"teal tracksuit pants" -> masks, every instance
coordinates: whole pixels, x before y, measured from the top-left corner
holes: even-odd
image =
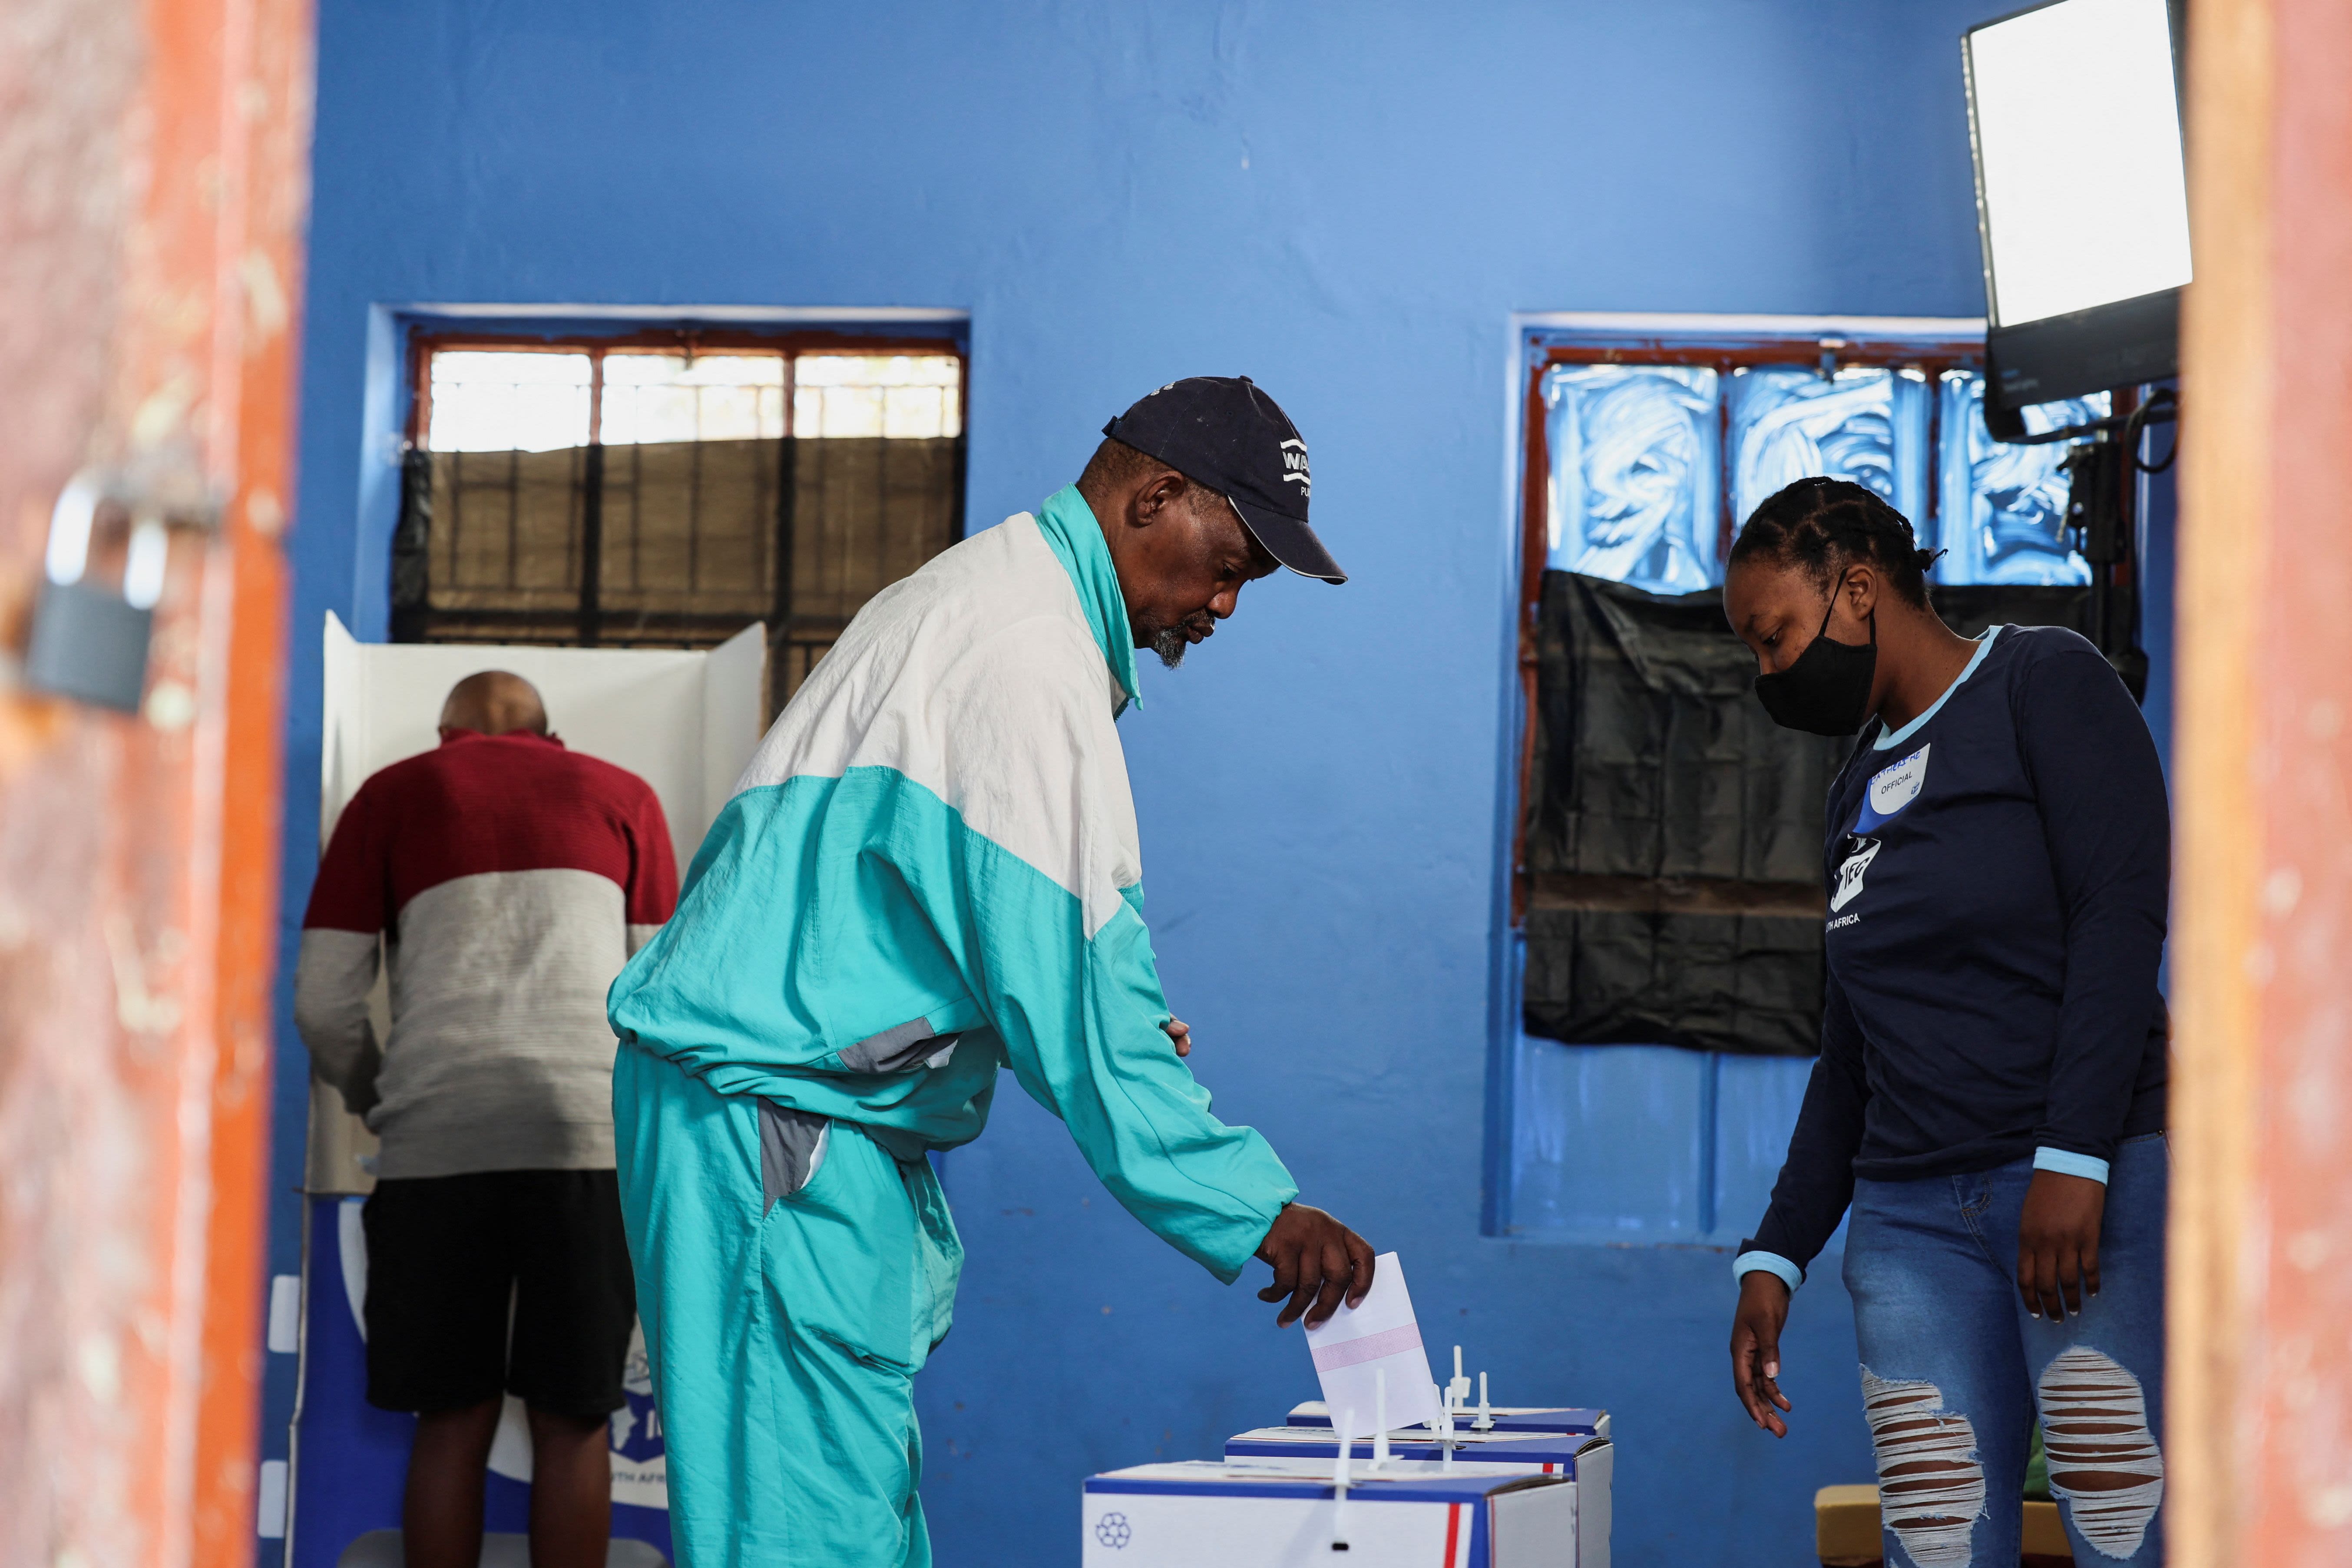
[[[614,1079],[616,1154],[624,1211],[667,1449],[670,1514],[679,1568],[921,1568],[931,1561],[919,1499],[920,1446],[910,1381],[949,1328],[962,1252],[940,1185],[927,1160],[902,1164],[850,1122],[832,1123],[813,1177],[790,1195],[764,1200],[759,1100],[719,1095],[670,1062],[625,1045],[617,1051]]]

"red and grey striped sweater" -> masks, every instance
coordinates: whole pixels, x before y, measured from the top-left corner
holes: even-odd
[[[324,854],[305,919],[296,987],[295,1021],[320,1074],[382,1139],[377,1175],[400,1179],[493,1170],[613,1167],[610,1078],[616,1043],[605,1016],[605,992],[627,958],[674,910],[677,875],[665,817],[655,792],[636,775],[532,733],[455,731],[436,750],[393,764],[366,780],[341,815]],[[381,949],[388,958],[392,1026],[380,1049],[368,1014]]]

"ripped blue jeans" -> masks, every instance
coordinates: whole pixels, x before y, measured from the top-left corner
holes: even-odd
[[[1855,1304],[1864,1401],[1879,1473],[1886,1568],[2014,1568],[2020,1560],[2021,1496],[2033,1419],[2042,1422],[2051,1483],[2079,1565],[2160,1564],[2165,1231],[2170,1156],[2163,1133],[2126,1140],[2112,1162],[2098,1252],[2102,1291],[2063,1322],[2029,1316],[2015,1280],[2021,1205],[2033,1173],[2029,1159],[1972,1175],[1855,1184],[1843,1277]]]

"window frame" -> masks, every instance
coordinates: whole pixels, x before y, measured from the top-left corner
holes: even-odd
[[[591,358],[589,446],[602,446],[603,358],[607,352],[715,353],[753,351],[776,353],[784,360],[783,436],[794,437],[794,358],[805,353],[920,355],[955,358],[959,367],[958,438],[969,428],[970,357],[964,343],[955,337],[845,333],[802,328],[775,331],[742,327],[677,326],[602,332],[575,330],[543,332],[475,328],[416,329],[408,333],[405,384],[409,405],[403,436],[410,447],[424,451],[431,417],[431,363],[434,353],[447,351],[583,353]]]
[[[1982,322],[1937,320],[1920,331],[1900,319],[1830,319],[1792,317],[1778,327],[1768,318],[1693,318],[1688,325],[1597,319],[1555,324],[1523,321],[1518,334],[1524,381],[1519,411],[1519,553],[1516,618],[1517,737],[1509,860],[1509,925],[1514,937],[1524,929],[1532,888],[1526,862],[1525,806],[1531,781],[1538,659],[1535,626],[1549,558],[1550,449],[1543,380],[1554,367],[1566,364],[1675,365],[1714,369],[1726,382],[1738,370],[1808,363],[1791,353],[1810,341],[1815,352],[1811,363],[1826,368],[1917,369],[1934,387],[1948,370],[1984,371]],[[1718,555],[1727,552],[1736,531],[1730,503],[1729,398],[1718,398]],[[1941,397],[1928,399],[1928,451],[1941,450]],[[1931,470],[1924,523],[1936,524],[1939,500]]]
[[[1535,622],[1549,554],[1550,449],[1542,377],[1559,363],[1697,364],[1727,374],[1754,365],[1803,363],[1802,344],[1832,340],[1837,364],[1983,371],[1983,322],[1978,319],[1523,311],[1511,313],[1503,393],[1506,426],[1503,525],[1507,555],[1517,546],[1518,578],[1503,585],[1514,629],[1504,639],[1494,868],[1506,875],[1495,886],[1481,1234],[1517,1243],[1725,1248],[1735,1245],[1768,1188],[1783,1135],[1776,1127],[1769,1157],[1757,1151],[1756,1097],[1784,1097],[1786,1120],[1793,1121],[1801,1058],[1745,1058],[1642,1047],[1563,1047],[1572,1058],[1554,1065],[1580,1076],[1618,1063],[1603,1053],[1652,1053],[1619,1068],[1642,1081],[1652,1099],[1674,1087],[1659,1079],[1663,1064],[1694,1094],[1683,1110],[1650,1108],[1650,1138],[1688,1136],[1690,1150],[1673,1155],[1682,1184],[1670,1194],[1595,1176],[1588,1215],[1559,1221],[1522,1213],[1571,1160],[1545,1156],[1546,1140],[1573,1135],[1581,1124],[1524,1102],[1534,1040],[1524,1033],[1522,959],[1528,894],[1524,832],[1535,724]],[[2145,548],[2136,544],[2116,579],[2138,593]],[[2111,413],[2125,416],[2138,405],[2143,388],[2115,388]],[[1941,449],[1941,397],[1930,398],[1929,439]],[[1718,549],[1736,527],[1726,495],[1719,506]],[[1937,523],[1940,496],[1931,460],[1927,516]],[[2126,528],[2141,528],[2144,510],[2127,490]],[[1616,1118],[1622,1110],[1588,1107],[1580,1115]],[[1720,484],[1733,470],[1727,446]],[[1829,1248],[1843,1248],[1843,1226]]]
[[[591,360],[589,441],[576,449],[602,464],[603,357],[608,352],[711,353],[754,351],[783,359],[783,441],[795,441],[795,359],[803,353],[950,356],[958,363],[958,430],[954,437],[953,539],[967,537],[971,355],[968,316],[924,312],[903,331],[890,329],[887,313],[829,326],[824,318],[761,323],[712,323],[689,318],[624,317],[566,316],[541,323],[530,316],[486,312],[471,320],[403,311],[390,318],[396,346],[399,450],[409,455],[429,453],[432,356],[445,351],[586,354]],[[781,708],[793,658],[830,646],[833,637],[801,637],[782,588],[768,616],[770,702]],[[562,646],[601,647],[602,611],[593,586],[583,594],[576,634]],[[690,612],[666,612],[646,620],[685,632],[702,627],[708,619]],[[485,619],[510,618],[517,626],[547,625],[536,613],[482,613]],[[400,487],[394,487],[392,531],[396,533]]]

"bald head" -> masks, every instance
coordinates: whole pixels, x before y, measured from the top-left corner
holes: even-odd
[[[468,730],[486,735],[498,735],[520,730],[544,736],[549,729],[541,696],[529,681],[508,671],[491,670],[470,675],[451,689],[439,721],[442,731]]]

